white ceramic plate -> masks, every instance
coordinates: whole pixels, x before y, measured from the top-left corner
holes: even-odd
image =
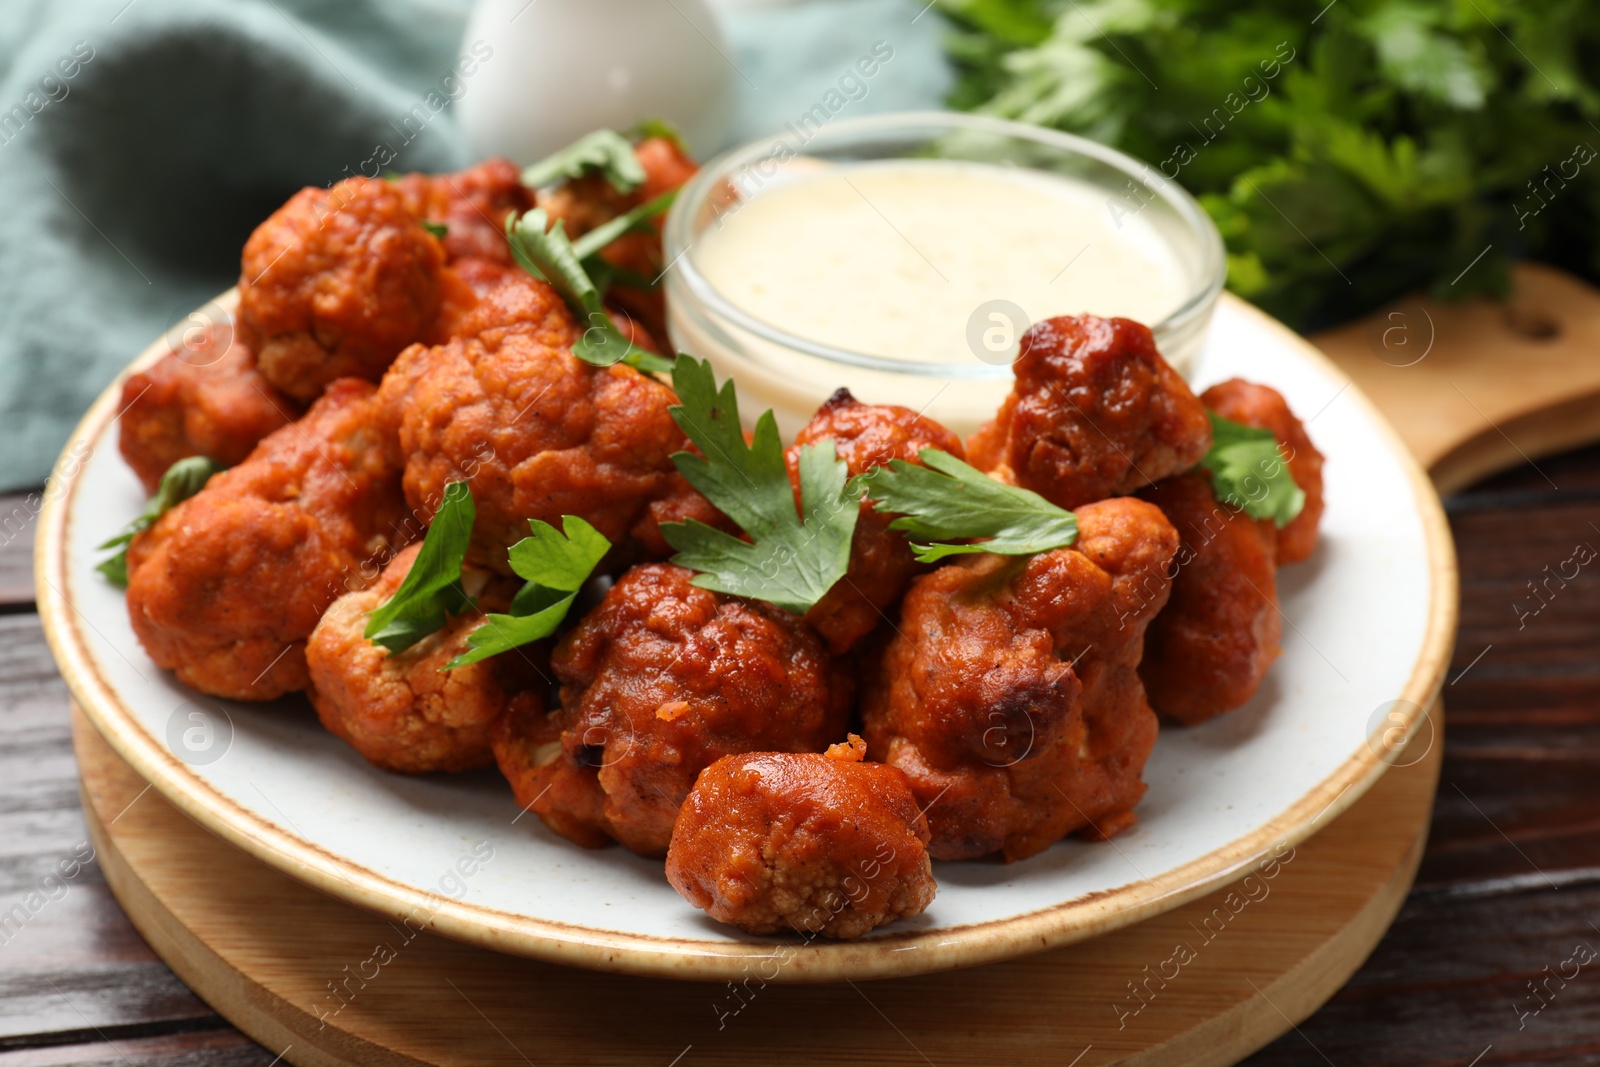
[[[488,948],[601,969],[700,979],[740,978],[776,955],[778,980],[807,981],[901,975],[993,961],[1091,937],[1178,905],[1236,877],[1279,845],[1299,842],[1349,806],[1386,769],[1385,754],[1437,695],[1455,627],[1456,575],[1448,529],[1432,487],[1364,396],[1306,342],[1241,301],[1224,297],[1193,379],[1200,387],[1236,375],[1271,384],[1286,395],[1328,457],[1322,542],[1313,559],[1280,574],[1285,650],[1252,704],[1197,729],[1164,729],[1144,775],[1149,785],[1136,826],[1107,844],[1068,840],[1025,862],[937,863],[938,897],[926,914],[850,944],[750,937],[715,923],[685,903],[666,883],[660,865],[617,849],[582,851],[522,815],[496,774],[409,778],[376,771],[320,726],[302,699],[257,706],[219,701],[187,691],[147,659],[130,629],[122,593],[96,575],[97,545],[140,511],[144,494],[115,449],[118,388],[109,389],[86,415],[47,493],[37,552],[39,608],[57,660],[78,702],[118,753],[180,809],[232,843],[301,880],[348,901]]]

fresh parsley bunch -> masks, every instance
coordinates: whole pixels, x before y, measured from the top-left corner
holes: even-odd
[[[1589,0],[1167,0],[937,0],[957,28],[948,49],[962,74],[952,104],[1086,135],[1129,152],[1198,196],[1228,243],[1228,287],[1304,330],[1343,320],[1420,286],[1454,297],[1503,292],[1513,258],[1548,260],[1596,281],[1600,273],[1600,10]]]
[[[613,130],[602,128],[589,133],[572,144],[523,170],[521,177],[523,184],[531,188],[542,188],[597,172],[603,174],[609,183],[621,193],[630,193],[646,181],[646,173],[636,157],[633,145],[627,137]]]

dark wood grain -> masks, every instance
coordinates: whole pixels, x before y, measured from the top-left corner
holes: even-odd
[[[0,495],[0,611],[33,604],[34,586],[32,572],[32,546],[38,512],[43,502],[41,492]]]
[[[159,1064],[163,1067],[272,1067],[279,1059],[242,1035],[224,1026],[202,1030],[171,1030],[162,1034],[108,1034],[103,1039],[91,1034],[81,1043],[68,1038],[69,1043],[0,1052],[0,1067],[127,1067]]]
[[[157,959],[121,914],[92,859],[81,814],[67,718],[68,694],[55,671],[35,614],[0,616],[0,1048],[93,1039],[95,1032],[131,1027],[204,1025],[213,1028],[224,1024]]]
[[[1415,889],[1393,928],[1354,979],[1320,1011],[1247,1062],[1256,1065],[1452,1065],[1524,1063],[1600,1065],[1600,956],[1573,975],[1574,950],[1579,943],[1600,950],[1600,557],[1534,601],[1527,583],[1539,585],[1583,544],[1600,545],[1600,448],[1552,458],[1493,478],[1447,501],[1462,565],[1462,622],[1446,696],[1445,766],[1430,841]],[[0,1067],[156,1064],[268,1067],[282,1050],[263,1050],[231,1030],[161,966],[123,918],[91,861],[0,950]],[[28,607],[32,526],[28,497],[0,498],[0,612],[0,673],[0,910],[26,898],[83,840],[62,688]],[[1528,982],[1546,983],[1540,998],[1530,993]]]
[[[1247,1062],[1253,1065],[1448,1065],[1528,1063],[1600,1065],[1600,955],[1563,985],[1558,976],[1580,942],[1600,954],[1600,678],[1600,555],[1563,586],[1553,582],[1537,615],[1518,616],[1538,603],[1527,589],[1584,543],[1600,544],[1600,447],[1543,460],[1493,478],[1447,500],[1462,576],[1462,625],[1446,690],[1445,762],[1427,852],[1407,906],[1361,971],[1321,1011]],[[1527,984],[1550,980],[1542,1011]]]

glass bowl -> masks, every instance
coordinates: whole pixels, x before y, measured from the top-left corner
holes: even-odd
[[[720,377],[733,377],[747,418],[771,407],[785,435],[793,435],[833,391],[844,386],[863,402],[900,404],[923,411],[964,435],[991,417],[1011,387],[1014,336],[1008,354],[982,350],[968,328],[968,355],[935,360],[906,359],[879,351],[853,350],[784,329],[738,305],[709,280],[698,255],[708,231],[727,225],[734,215],[757,198],[823,168],[884,161],[941,159],[1022,169],[1040,177],[1059,176],[1104,197],[1108,219],[1119,234],[1127,218],[1136,218],[1142,241],[1157,240],[1175,265],[1181,294],[1151,328],[1163,355],[1182,372],[1202,345],[1225,275],[1223,244],[1214,224],[1192,197],[1164,174],[1118,151],[1080,137],[1025,124],[948,112],[916,112],[787,127],[784,133],[731,150],[707,164],[680,194],[665,224],[666,286],[670,337],[675,348],[710,360]],[[1097,308],[1059,307],[1049,314],[1073,314]],[[1012,321],[1016,335],[1029,323]],[[774,248],[774,258],[789,254],[786,248]]]

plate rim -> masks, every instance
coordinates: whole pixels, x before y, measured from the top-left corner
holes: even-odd
[[[1195,899],[1225,884],[1277,847],[1297,845],[1348,808],[1390,767],[1367,742],[1279,814],[1241,837],[1160,875],[1001,919],[875,936],[853,942],[717,941],[635,934],[530,917],[429,894],[354,863],[268,821],[218,792],[145,731],[95,665],[70,596],[66,537],[76,496],[75,479],[62,484],[59,461],[46,485],[34,546],[37,606],[48,645],[73,699],[119,756],[190,818],[235,846],[314,888],[396,920],[423,913],[434,932],[492,950],[591,969],[661,978],[718,981],[750,977],[752,963],[781,959],[777,982],[812,982],[903,977],[1006,960],[1097,937]],[[1410,737],[1441,690],[1452,650],[1458,613],[1458,574],[1453,541],[1438,492],[1388,420],[1353,381],[1310,342],[1244,300],[1225,292],[1220,300],[1322,369],[1364,407],[1408,477],[1422,525],[1428,561],[1429,608],[1419,655],[1397,700],[1410,701],[1405,730]],[[165,333],[129,364],[92,404],[69,437],[62,458],[83,440],[101,441],[115,417],[125,377],[162,357],[171,347]],[[237,302],[236,288],[203,305],[232,313]]]

